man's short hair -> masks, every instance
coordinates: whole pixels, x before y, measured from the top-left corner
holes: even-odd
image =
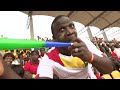
[[[68,17],[65,15],[60,15],[56,17],[55,18],[52,23],[51,26],[51,31],[53,35],[54,33],[54,23],[59,19],[62,17]]]
[[[33,50],[35,51],[31,51],[31,56],[34,52],[37,53],[39,56],[39,51],[37,50]]]

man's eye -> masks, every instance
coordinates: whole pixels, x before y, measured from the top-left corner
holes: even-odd
[[[62,28],[58,31],[62,32],[66,29]]]
[[[70,24],[69,27],[74,28],[74,24]]]

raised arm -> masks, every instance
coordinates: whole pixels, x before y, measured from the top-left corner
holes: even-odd
[[[73,46],[70,46],[69,49],[70,49],[73,56],[76,56],[82,59],[83,61],[91,63],[99,72],[103,74],[110,73],[113,71],[113,65],[110,59],[106,57],[104,57],[100,54],[103,54],[98,52],[100,50],[95,50],[98,48],[92,48],[95,46],[91,45],[91,44],[90,40],[89,43],[84,43],[81,39],[77,38],[77,39],[72,42],[74,42]],[[88,49],[89,46],[90,49]],[[77,51],[76,49],[77,47]]]

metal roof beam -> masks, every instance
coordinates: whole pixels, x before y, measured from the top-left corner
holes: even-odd
[[[74,12],[75,11],[70,11],[67,16],[70,17]]]
[[[120,18],[116,20],[110,24],[100,30],[103,30],[108,27],[117,22],[120,20]]]
[[[106,11],[104,11],[101,13],[91,21],[87,24],[86,23],[85,27],[88,26],[93,22],[99,17],[103,15]]]

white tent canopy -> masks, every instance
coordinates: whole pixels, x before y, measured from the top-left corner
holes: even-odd
[[[21,11],[24,13],[30,16],[35,15],[46,15],[55,17],[59,15],[66,15],[71,18],[71,20],[84,24],[86,26],[95,26],[99,28],[100,30],[104,30],[105,28],[112,27],[120,27],[120,11]],[[33,35],[34,33],[32,29],[33,29],[32,22],[31,23],[30,25],[31,29],[31,39],[35,38],[34,37]],[[32,20],[32,16],[30,20],[32,21]],[[89,36],[91,36],[90,34]]]

